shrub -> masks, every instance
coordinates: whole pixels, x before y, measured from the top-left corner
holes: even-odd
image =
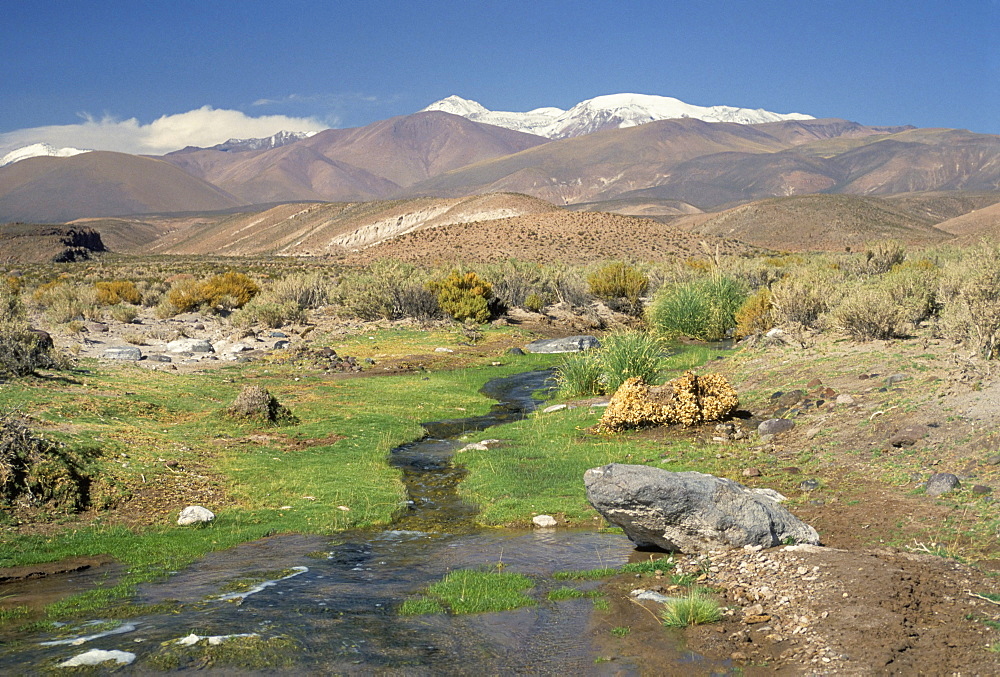
[[[641,308],[640,298],[646,293],[649,285],[649,278],[637,269],[620,262],[614,262],[605,265],[590,275],[587,279],[590,293],[607,302],[613,307],[631,313],[637,313]]]
[[[369,320],[411,317],[423,320],[439,317],[441,313],[435,293],[427,288],[425,274],[412,265],[393,260],[382,260],[374,263],[364,272],[355,272],[345,275],[336,289],[336,301],[340,306],[340,312],[348,316]]]
[[[260,292],[260,288],[253,280],[243,273],[230,271],[212,277],[204,281],[198,281],[192,278],[184,277],[174,282],[167,295],[167,300],[179,312],[191,312],[199,310],[233,309],[242,307]]]
[[[722,340],[735,325],[735,314],[745,300],[745,293],[740,284],[731,278],[719,274],[682,283],[663,287],[657,292],[647,311],[647,318],[653,330],[664,336],[684,336],[707,341]]]
[[[204,285],[195,279],[182,279],[173,283],[167,294],[167,300],[174,311],[172,314],[195,311],[208,304],[209,300],[205,292]],[[157,314],[168,311],[166,307],[157,306]],[[166,318],[171,315],[162,315]]]
[[[204,293],[212,306],[221,307],[228,309],[240,308],[245,305],[261,291],[259,286],[246,274],[230,271],[220,275],[216,275],[204,282]]]
[[[472,271],[464,274],[454,269],[445,279],[428,282],[428,287],[437,297],[438,304],[443,311],[458,321],[471,320],[481,324],[490,320],[491,314],[489,301],[493,297],[492,286]]]
[[[110,314],[113,319],[124,324],[130,324],[138,317],[139,311],[136,306],[125,303],[121,303],[116,305],[110,310]]]
[[[536,293],[530,293],[525,299],[524,304],[524,308],[532,312],[540,313],[544,308],[546,304],[544,297]]]
[[[771,297],[776,323],[781,324],[796,324],[805,327],[814,327],[822,315],[827,312],[837,294],[836,289],[837,277],[833,271],[815,268],[799,268],[783,278],[771,288]]]
[[[261,324],[270,328],[278,328],[293,322],[302,322],[306,319],[304,310],[296,303],[292,301],[275,301],[269,294],[257,297],[245,306],[235,312],[229,318],[231,323],[238,327],[247,327],[254,324]]]
[[[550,290],[553,295],[559,303],[564,303],[573,309],[585,306],[591,302],[592,298],[588,292],[588,286],[578,270],[562,266],[544,269],[546,289]]]
[[[331,302],[334,286],[333,282],[320,272],[310,272],[290,275],[273,283],[268,291],[272,301],[280,303],[293,303],[302,309],[313,309],[321,307]]]
[[[766,288],[762,288],[747,298],[734,315],[736,326],[734,333],[736,337],[743,337],[767,332],[775,326],[774,315],[774,309],[771,299],[771,291]]]
[[[943,306],[941,313],[941,326],[946,336],[965,342],[985,359],[995,358],[1000,350],[1000,296],[997,292],[1000,287],[1000,248],[983,246],[967,255],[964,259],[946,268],[939,289],[939,296]]]
[[[863,271],[870,275],[880,275],[888,272],[895,266],[902,263],[906,256],[906,251],[901,243],[891,240],[877,242],[865,252]]]
[[[527,308],[528,298],[533,295],[543,294],[545,289],[545,283],[542,267],[538,264],[508,259],[501,263],[491,264],[484,267],[483,276],[492,286],[493,294],[496,301],[507,308],[522,307]]]
[[[859,340],[886,339],[906,336],[907,312],[905,306],[901,305],[898,299],[889,296],[877,285],[864,285],[858,287],[844,299],[834,312],[834,316],[841,328],[854,338]]]
[[[95,282],[96,296],[96,302],[102,305],[116,305],[123,302],[131,304],[137,304],[141,303],[142,298],[140,293],[133,282],[128,281]]]
[[[44,308],[46,317],[55,324],[64,324],[71,321],[87,319],[92,320],[98,320],[102,318],[102,311],[97,302],[97,293],[95,288],[89,285],[84,286],[61,281],[56,281],[40,286],[33,295],[34,301]]]

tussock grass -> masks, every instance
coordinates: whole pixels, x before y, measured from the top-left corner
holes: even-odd
[[[405,601],[399,612],[405,615],[436,613],[445,607],[457,614],[503,611],[535,605],[536,601],[523,593],[535,585],[531,579],[519,573],[462,569],[453,571],[429,587],[426,595]]]
[[[722,614],[720,606],[717,601],[698,593],[692,593],[686,598],[665,604],[661,612],[661,618],[664,625],[668,627],[682,628],[690,626],[718,622],[721,618]]]

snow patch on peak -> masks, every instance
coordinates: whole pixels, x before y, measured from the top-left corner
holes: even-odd
[[[45,142],[33,144],[13,150],[9,152],[0,159],[0,167],[15,163],[16,162],[34,157],[69,157],[91,151],[68,147],[57,148]]]
[[[490,111],[477,102],[460,97],[456,95],[452,95],[429,105],[420,112],[436,111],[440,111],[458,115],[472,119],[470,116],[488,114]]]
[[[728,122],[744,124],[755,124],[785,120],[814,120],[813,116],[796,113],[780,114],[760,109],[750,109],[727,106],[703,107],[689,104],[672,97],[630,93],[597,96],[579,103],[568,110],[550,107],[535,109],[526,113],[490,111],[478,103],[453,95],[429,106],[423,110],[440,110],[462,116],[472,120],[556,139],[577,136],[609,128],[625,128],[665,119],[693,118],[709,122]]]

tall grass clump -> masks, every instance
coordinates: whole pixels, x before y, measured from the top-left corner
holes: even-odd
[[[448,574],[440,581],[433,584],[428,588],[426,596],[420,598],[409,608],[403,608],[406,613],[435,613],[445,604],[454,613],[459,614],[504,611],[537,604],[534,599],[523,593],[534,586],[533,580],[522,574],[505,572],[459,569]]]
[[[662,623],[668,627],[681,628],[696,625],[718,622],[722,616],[721,608],[718,602],[713,599],[697,593],[692,593],[688,597],[667,603],[661,611]]]
[[[603,339],[601,347],[588,352],[568,356],[557,369],[557,380],[561,394],[565,397],[587,396],[615,392],[628,378],[639,377],[648,383],[657,383],[664,366],[664,346],[662,340],[646,332],[627,331],[608,335]]]
[[[606,302],[614,309],[629,313],[636,314],[642,309],[640,298],[646,293],[649,286],[649,278],[638,269],[620,262],[612,262],[605,265],[593,272],[587,279],[590,293]]]
[[[722,340],[736,325],[735,314],[747,296],[741,284],[732,278],[722,275],[714,274],[687,282],[663,287],[656,294],[647,310],[647,319],[653,331],[663,336],[671,337],[682,336],[709,341]]]
[[[482,275],[492,286],[494,298],[506,308],[523,308],[535,311],[539,310],[551,296],[542,266],[536,263],[508,259],[502,262],[486,265],[482,271]]]

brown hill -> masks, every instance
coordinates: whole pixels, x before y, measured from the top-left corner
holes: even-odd
[[[185,224],[172,224],[163,228],[171,231],[157,241],[144,247],[145,251],[168,254],[199,254],[248,255],[266,253],[281,255],[339,255],[415,231],[457,223],[488,220],[555,210],[553,205],[531,197],[513,194],[491,194],[457,199],[426,198],[358,203],[301,203],[281,205],[259,212],[247,212],[229,215],[209,215]]]
[[[940,228],[942,222],[995,204],[1000,202],[1000,191],[988,192],[941,191],[906,193],[885,196],[886,199],[908,212],[930,220]]]
[[[649,186],[671,168],[688,159],[716,153],[736,150],[757,153],[767,153],[782,149],[786,144],[752,126],[728,123],[708,123],[693,119],[656,121],[635,127],[605,131],[553,142],[510,156],[482,162],[438,176],[412,186],[407,193],[453,196],[502,190],[526,193],[560,205],[615,197],[634,189]]]
[[[994,242],[1000,242],[1000,202],[964,214],[937,224],[937,228],[956,236],[956,243],[965,244],[971,244],[985,239]]]
[[[455,195],[502,189],[527,193],[561,204],[617,199],[676,200],[707,209],[770,197],[817,193],[885,194],[938,190],[993,191],[1000,189],[1000,137],[955,130],[868,127],[838,120],[787,121],[757,125],[741,125],[684,120],[666,120],[621,130],[611,130],[551,143],[518,154],[473,165],[415,184],[409,192]]]
[[[107,251],[99,233],[89,228],[44,224],[7,223],[0,225],[0,263],[11,264],[54,262],[58,263],[90,259],[95,254]]]
[[[62,222],[83,217],[115,216],[159,212],[225,209],[237,205],[237,200],[222,190],[185,172],[163,160],[112,152],[96,151],[65,158],[37,157],[0,167],[0,220]]]
[[[613,213],[632,216],[651,218],[662,221],[668,221],[678,216],[701,213],[701,210],[688,203],[678,200],[649,198],[651,199],[634,198],[630,199],[616,199],[567,205],[566,209],[573,211],[593,211]]]
[[[703,254],[703,241],[723,253],[734,254],[760,250],[752,246],[711,236],[695,235],[653,220],[598,212],[559,211],[488,221],[442,226],[410,233],[348,255],[346,261],[361,264],[384,257],[430,264],[457,262],[477,263],[515,259],[547,263],[565,262],[574,264],[613,260],[660,261]]]
[[[878,198],[846,195],[807,195],[784,198],[773,198],[738,206],[716,214],[683,217],[674,222],[676,226],[697,234],[731,238],[769,249],[788,251],[810,251],[858,249],[876,240],[893,239],[912,244],[928,244],[950,240],[949,234],[934,227],[932,220],[907,211],[890,201]]]
[[[274,149],[248,152],[230,152],[212,149],[187,149],[166,155],[164,159],[236,195],[246,204],[296,200],[367,200],[387,197],[421,180],[474,163],[517,152],[549,142],[545,138],[471,121],[461,117],[440,112],[425,112],[389,119],[359,128],[328,130],[294,143]]]

